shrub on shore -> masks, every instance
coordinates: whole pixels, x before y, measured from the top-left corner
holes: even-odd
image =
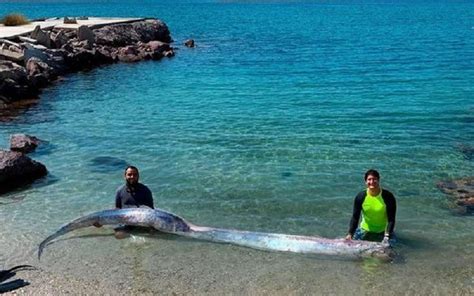
[[[30,23],[29,22],[26,17],[21,14],[9,14],[2,18],[0,21],[4,26],[17,26],[22,25]]]

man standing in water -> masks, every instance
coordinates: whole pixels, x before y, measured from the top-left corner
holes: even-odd
[[[153,199],[152,194],[149,188],[145,185],[139,183],[139,172],[137,168],[133,166],[128,166],[125,170],[124,176],[126,183],[117,189],[116,196],[115,205],[117,209],[132,207],[146,206],[152,209],[154,208]]]
[[[145,206],[154,209],[154,206],[152,194],[149,188],[145,185],[139,182],[139,173],[138,169],[134,166],[128,166],[125,170],[124,176],[125,184],[119,187],[116,192],[115,201],[115,208],[118,209],[134,207],[140,207]],[[133,227],[124,225],[119,227],[115,228],[115,238],[120,239],[125,238],[129,236],[128,230],[133,229]],[[100,223],[95,223],[94,226],[101,227]]]
[[[387,243],[394,238],[394,231],[396,211],[396,201],[394,196],[390,191],[380,188],[380,175],[376,170],[370,169],[365,174],[365,182],[368,189],[358,193],[354,200],[353,213],[350,223],[349,230],[346,239],[348,240],[352,239],[361,240],[380,241]],[[362,211],[362,220],[358,228],[357,226]]]

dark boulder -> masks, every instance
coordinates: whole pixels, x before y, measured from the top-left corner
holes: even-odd
[[[67,72],[68,70],[66,66],[65,58],[68,52],[63,49],[47,49],[40,46],[29,44],[25,44],[24,57],[25,66],[29,60],[34,57],[46,64],[51,68],[51,72],[54,76],[53,78],[63,74]]]
[[[54,72],[52,68],[47,64],[43,62],[39,59],[34,56],[27,61],[26,66],[26,70],[28,75],[28,79],[31,86],[35,88],[41,88],[46,86],[52,80],[54,76]]]
[[[10,150],[13,151],[25,153],[29,153],[34,151],[41,142],[41,140],[33,136],[28,135],[24,134],[14,134],[10,136]]]
[[[136,31],[140,41],[144,42],[148,42],[154,40],[163,41],[161,42],[169,43],[173,41],[170,36],[170,32],[166,24],[159,20],[155,19],[151,19],[139,22],[132,23],[132,27],[134,31]]]
[[[64,30],[60,30],[56,33],[52,33],[51,36],[51,40],[53,45],[54,43],[55,48],[60,48],[64,45],[68,43],[69,39],[65,33],[65,31]]]
[[[95,65],[94,60],[95,62],[95,52],[92,50],[84,49],[80,48],[82,49],[77,49],[73,52],[72,52],[67,55],[66,62],[69,68],[76,71],[79,70],[84,69],[91,68]]]
[[[81,41],[85,40],[89,42],[88,43],[92,44],[95,43],[95,36],[93,32],[88,26],[84,25],[83,25],[78,28],[77,35],[78,40]]]
[[[138,46],[131,45],[120,48],[118,51],[118,55],[117,56],[119,61],[124,62],[136,62],[142,60]]]
[[[48,48],[51,48],[52,46],[52,42],[49,33],[46,32],[41,29],[39,25],[35,27],[35,29],[31,32],[30,37],[36,40],[37,40],[38,44],[42,45]]]
[[[93,30],[97,44],[115,47],[122,47],[127,45],[136,44],[139,42],[148,42],[154,40],[156,40],[168,43],[172,41],[168,27],[163,22],[156,20],[149,20],[126,24],[121,24],[105,26],[104,27]]]
[[[162,58],[165,54],[166,52],[171,51],[172,51],[172,47],[167,43],[159,41],[149,41],[151,42],[145,43],[142,45],[144,49],[147,53],[151,54],[152,59],[156,60]]]
[[[104,45],[114,47],[119,47],[137,43],[140,39],[138,35],[132,28],[132,24],[120,24],[122,25],[107,26],[97,29],[93,30],[96,38],[96,43],[100,45]]]
[[[31,88],[28,81],[26,69],[23,67],[13,62],[9,61],[4,61],[0,60],[0,101],[6,104],[22,99],[31,98],[37,94],[37,89]]]
[[[464,213],[474,213],[474,176],[464,178],[455,180],[442,181],[438,182],[437,187],[443,192],[449,195],[454,201],[457,206],[459,206]]]
[[[47,173],[46,167],[42,164],[33,160],[22,153],[13,151],[0,150],[0,193],[3,193],[31,183],[37,179],[44,177]]]

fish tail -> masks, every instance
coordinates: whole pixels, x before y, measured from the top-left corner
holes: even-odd
[[[53,240],[57,237],[64,234],[65,233],[69,232],[69,224],[63,227],[55,233],[49,236],[44,240],[40,243],[38,250],[38,260],[40,260],[42,254],[45,247]]]

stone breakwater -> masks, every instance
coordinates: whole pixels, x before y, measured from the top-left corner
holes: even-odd
[[[26,36],[17,36],[8,40],[0,39],[0,109],[9,107],[13,103],[37,97],[40,90],[62,75],[107,64],[119,62],[135,62],[143,60],[158,60],[164,57],[174,56],[174,49],[169,45],[172,41],[168,27],[162,21],[155,19],[147,19],[128,23],[114,24],[92,29],[86,24],[73,29],[59,28],[42,29],[38,26]]]

